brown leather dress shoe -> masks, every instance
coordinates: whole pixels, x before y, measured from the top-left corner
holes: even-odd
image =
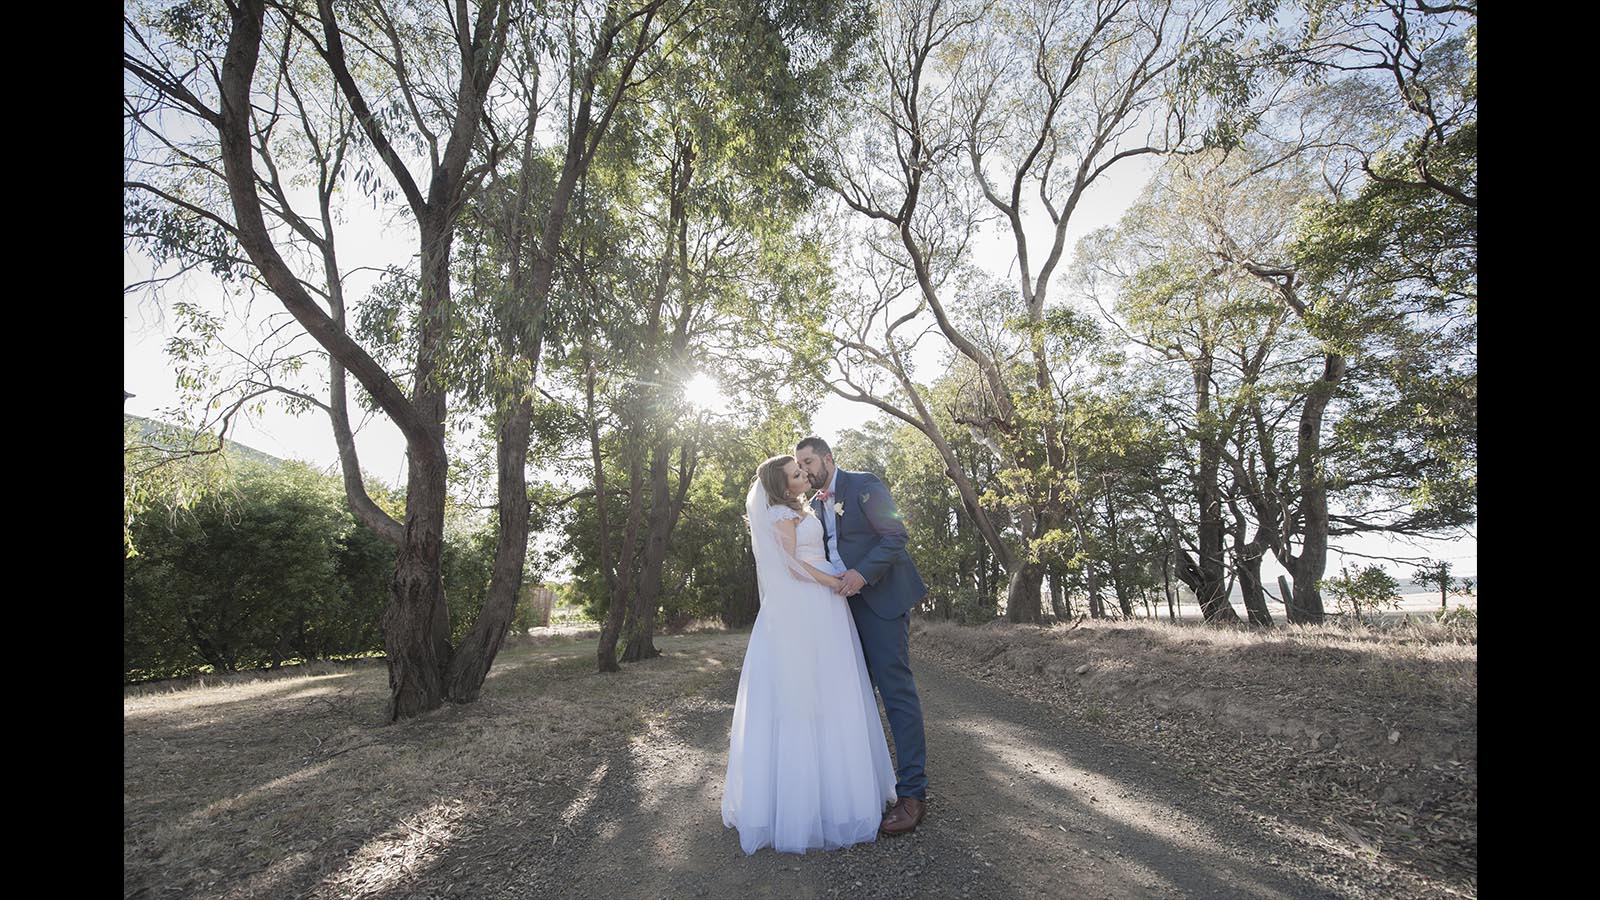
[[[881,833],[892,836],[909,833],[915,830],[926,814],[926,805],[924,801],[910,796],[899,799],[884,817],[880,827]]]

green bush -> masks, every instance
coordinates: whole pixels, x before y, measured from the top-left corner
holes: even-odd
[[[140,553],[124,561],[124,674],[126,683],[212,671],[228,672],[301,660],[347,656],[383,650],[381,616],[388,603],[396,548],[356,522],[347,507],[341,482],[299,463],[269,464],[238,461],[225,486],[175,514],[152,509],[130,523]],[[453,621],[471,622],[486,592],[493,551],[493,535],[462,530],[447,537],[444,568]]]
[[[1473,609],[1463,606],[1459,606],[1435,612],[1436,621],[1443,625],[1464,630],[1476,630],[1478,622],[1478,617]]]

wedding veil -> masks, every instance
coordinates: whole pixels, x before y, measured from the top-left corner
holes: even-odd
[[[756,566],[761,602],[781,591],[794,589],[790,578],[798,579],[810,584],[817,584],[805,567],[791,554],[785,550],[777,534],[777,523],[780,519],[798,515],[791,507],[771,504],[758,477],[751,485],[746,498],[747,519],[751,534],[751,544]]]

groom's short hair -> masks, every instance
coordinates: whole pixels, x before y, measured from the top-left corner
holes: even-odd
[[[825,440],[817,436],[808,436],[797,443],[795,450],[796,455],[802,450],[809,448],[819,456],[828,456],[832,455],[831,449]]]

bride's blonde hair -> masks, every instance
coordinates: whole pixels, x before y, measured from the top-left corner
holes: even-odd
[[[756,474],[756,479],[765,490],[770,504],[774,506],[787,506],[804,515],[810,513],[809,508],[800,497],[787,497],[787,481],[786,465],[796,459],[791,455],[773,456],[759,465]]]

